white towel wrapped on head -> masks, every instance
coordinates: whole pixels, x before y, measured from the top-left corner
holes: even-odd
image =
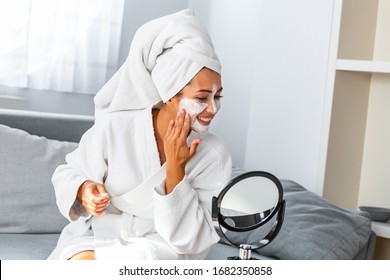
[[[151,21],[145,24],[138,29],[133,39],[128,57],[123,65],[95,96],[95,117],[106,113],[124,110],[144,109],[161,101],[165,102],[174,96],[204,67],[208,68],[218,73],[221,71],[221,65],[215,52],[209,35],[203,24],[194,14],[192,10],[188,9],[163,17]]]

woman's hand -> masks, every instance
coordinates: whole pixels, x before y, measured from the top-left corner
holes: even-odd
[[[200,143],[200,139],[194,139],[189,148],[187,145],[187,140],[190,130],[190,116],[182,109],[178,114],[175,120],[170,122],[164,140],[164,149],[166,161],[166,168],[167,172],[166,181],[166,193],[169,194],[184,177],[185,173],[185,164],[195,155],[197,147]]]
[[[93,182],[94,181],[87,180],[80,186],[77,195],[77,199],[81,201],[85,209],[91,214],[95,216],[100,216],[105,214],[104,209],[109,205],[110,201],[110,197],[105,188],[104,185]]]

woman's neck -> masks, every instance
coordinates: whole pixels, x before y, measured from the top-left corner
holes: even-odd
[[[154,132],[155,136],[161,164],[165,163],[164,141],[164,137],[168,128],[169,123],[171,119],[170,115],[163,109],[153,109],[152,111]]]
[[[153,120],[153,124],[155,135],[157,140],[163,140],[165,135],[168,128],[169,122],[170,120],[165,111],[160,109],[153,109],[152,112]]]

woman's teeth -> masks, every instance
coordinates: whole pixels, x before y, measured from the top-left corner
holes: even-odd
[[[211,118],[199,117],[198,118],[198,119],[206,123],[210,122],[211,120]]]

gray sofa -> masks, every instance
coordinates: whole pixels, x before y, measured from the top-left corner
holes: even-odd
[[[0,218],[0,259],[6,260],[17,259],[29,260],[34,259],[46,259],[55,246],[61,230],[68,222],[58,211],[55,200],[54,192],[50,179],[55,168],[64,161],[65,155],[76,148],[81,135],[93,124],[93,117],[75,116],[24,111],[0,109]],[[283,226],[279,234],[272,243],[259,250],[252,252],[252,256],[261,259],[372,259],[375,244],[375,233],[371,231],[371,220],[368,213],[338,207],[304,188],[295,182],[281,179],[286,203],[286,213]],[[207,259],[224,259],[238,254],[238,250],[221,242],[212,247]],[[259,232],[255,230],[248,233],[231,233],[230,238],[244,244],[257,239]],[[245,171],[233,168],[233,177]]]

